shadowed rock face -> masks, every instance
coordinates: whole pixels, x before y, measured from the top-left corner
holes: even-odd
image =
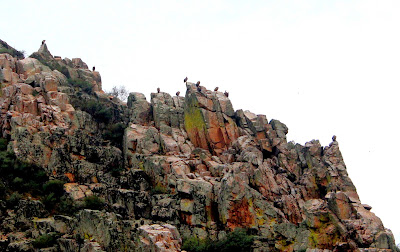
[[[100,73],[90,71],[82,60],[53,58],[45,43],[35,55],[43,61],[33,58],[17,59],[8,54],[0,54],[1,81],[0,104],[0,132],[2,137],[9,139],[9,146],[19,159],[42,166],[49,177],[63,180],[65,195],[79,206],[84,206],[85,197],[95,195],[104,200],[104,211],[81,209],[70,216],[58,215],[48,218],[49,214],[40,201],[25,197],[19,202],[18,209],[9,209],[0,200],[0,249],[32,250],[32,240],[44,233],[55,232],[60,234],[54,249],[60,251],[134,251],[179,251],[182,243],[188,237],[216,240],[225,237],[227,232],[243,227],[255,236],[254,251],[299,251],[309,249],[313,251],[372,251],[390,251],[395,249],[395,243],[390,230],[385,229],[380,219],[371,212],[371,206],[362,203],[348,174],[337,141],[323,148],[317,139],[302,145],[287,141],[288,127],[276,119],[268,121],[266,116],[240,110],[234,111],[230,99],[222,93],[187,82],[185,97],[173,96],[163,92],[152,93],[150,103],[141,93],[131,93],[126,104],[105,94],[101,89]],[[78,93],[82,99],[93,100],[112,111],[109,120],[97,117],[100,112],[89,114],[75,104]],[[117,122],[129,122],[124,131],[121,143],[116,144],[107,140],[100,130],[110,128]],[[83,82],[91,84],[92,92],[82,93],[84,87],[76,85]],[[66,75],[75,82],[68,81]]]

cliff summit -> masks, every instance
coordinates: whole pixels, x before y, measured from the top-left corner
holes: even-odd
[[[335,136],[330,146],[322,147],[317,139],[303,145],[287,141],[288,128],[283,122],[247,111],[234,110],[228,95],[221,92],[208,90],[206,86],[185,81],[186,95],[174,96],[164,92],[152,93],[149,102],[142,93],[130,93],[127,103],[104,92],[99,72],[92,70],[79,58],[70,59],[52,55],[44,41],[38,51],[26,58],[4,42],[0,40],[0,251],[7,251],[277,251],[398,251],[392,234],[371,210],[371,206],[362,203],[348,174]]]

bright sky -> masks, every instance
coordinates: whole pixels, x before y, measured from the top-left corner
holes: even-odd
[[[188,75],[189,81],[199,81],[210,90],[219,85],[220,91],[228,90],[235,109],[246,109],[283,122],[289,127],[288,139],[302,144],[313,139],[319,139],[322,145],[329,145],[332,135],[336,135],[351,178],[356,186],[362,202],[371,205],[386,227],[392,230],[398,243],[400,242],[400,227],[398,191],[400,176],[400,165],[396,160],[400,131],[398,87],[400,83],[400,0],[288,1],[283,0],[257,1],[224,1],[220,0],[178,1],[174,0],[164,1],[27,1],[2,1],[2,24],[0,28],[0,38],[20,50],[25,50],[28,55],[39,49],[41,41],[45,38],[51,54],[70,58],[81,57],[91,68],[94,64],[102,76],[104,90],[110,90],[113,85],[124,85],[131,91],[144,93],[147,97],[158,88],[173,95],[177,91],[185,92],[184,77]]]

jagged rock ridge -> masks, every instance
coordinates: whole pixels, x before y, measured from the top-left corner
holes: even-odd
[[[337,140],[323,148],[316,139],[302,145],[287,141],[288,127],[277,119],[268,121],[266,115],[256,115],[248,111],[234,110],[230,100],[221,92],[207,90],[204,86],[196,87],[195,83],[186,82],[186,97],[172,96],[166,93],[152,93],[150,103],[141,93],[131,93],[126,104],[102,91],[100,73],[90,70],[82,60],[53,57],[44,43],[37,52],[25,59],[17,59],[6,53],[0,54],[1,78],[0,107],[0,127],[2,137],[9,140],[8,148],[13,151],[18,159],[41,166],[49,178],[64,181],[64,193],[78,206],[89,196],[95,195],[105,200],[104,211],[82,209],[68,216],[46,211],[41,201],[28,198],[22,199],[14,209],[0,208],[3,227],[0,231],[1,247],[10,251],[28,249],[33,249],[33,240],[43,234],[53,232],[60,234],[52,248],[61,251],[130,251],[134,250],[155,251],[179,251],[183,240],[193,236],[202,239],[221,240],[231,231],[241,227],[255,236],[253,251],[296,251],[318,249],[333,251],[390,251],[396,249],[393,235],[371,211],[371,207],[361,203],[355,188],[347,174]],[[23,230],[13,223],[24,223]]]

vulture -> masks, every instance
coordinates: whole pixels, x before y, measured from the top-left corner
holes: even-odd
[[[219,88],[217,86],[214,90],[214,91],[218,91]]]

